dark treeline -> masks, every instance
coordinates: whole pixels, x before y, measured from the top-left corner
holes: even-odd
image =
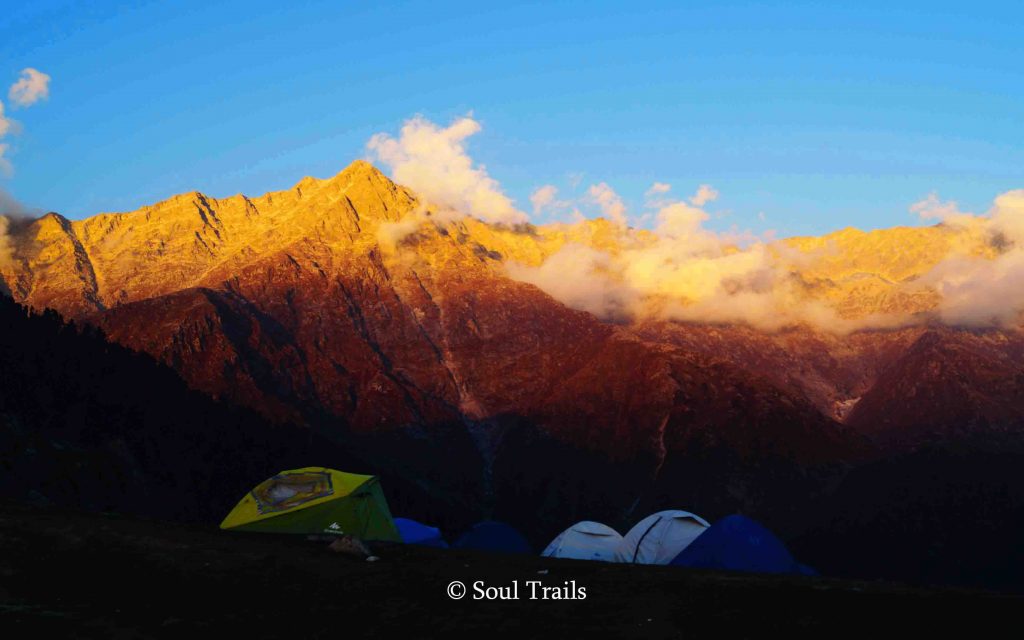
[[[254,484],[284,469],[306,466],[329,466],[354,472],[382,473],[342,441],[301,426],[274,424],[251,411],[229,405],[189,389],[174,371],[147,356],[108,342],[97,328],[66,323],[57,312],[33,313],[0,294],[0,499],[94,510],[106,510],[186,521],[217,523]],[[385,490],[394,510],[402,514],[431,501],[422,487],[401,477],[384,472]],[[471,513],[455,520],[471,520]]]

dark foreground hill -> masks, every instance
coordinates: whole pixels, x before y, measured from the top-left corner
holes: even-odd
[[[332,553],[325,545],[291,537],[220,532],[210,527],[7,505],[0,508],[0,626],[6,637],[180,638],[185,637],[279,638],[463,637],[474,632],[494,637],[695,637],[713,633],[718,637],[824,636],[893,635],[906,627],[918,637],[1008,627],[1017,620],[1024,598],[967,591],[914,589],[893,584],[703,572],[678,568],[619,565],[388,545],[374,546],[381,560],[371,563]],[[519,581],[519,601],[452,600],[445,594],[450,581],[506,586]],[[527,580],[558,588],[572,581],[587,592],[583,600],[529,600]]]

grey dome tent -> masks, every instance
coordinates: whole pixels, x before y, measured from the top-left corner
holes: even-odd
[[[617,561],[626,563],[667,565],[709,526],[708,522],[696,515],[689,512],[677,510],[668,510],[653,514],[637,523],[624,537],[617,554]]]
[[[612,528],[600,523],[589,521],[581,521],[571,526],[557,536],[542,553],[542,557],[551,557],[602,561],[613,562],[623,539],[621,535]]]

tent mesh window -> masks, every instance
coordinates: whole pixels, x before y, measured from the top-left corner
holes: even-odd
[[[273,477],[262,483],[252,490],[252,494],[257,504],[258,511],[262,514],[285,511],[317,499],[332,495],[333,489],[330,473],[324,472],[303,472],[305,473],[281,474]]]

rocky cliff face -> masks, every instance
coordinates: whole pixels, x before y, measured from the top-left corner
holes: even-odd
[[[938,433],[951,436],[975,426],[1013,436],[1021,426],[1022,337],[1015,331],[968,332],[922,326],[838,334],[803,327],[768,333],[738,325],[682,323],[650,318],[616,324],[564,305],[533,285],[508,278],[508,264],[538,265],[570,243],[614,253],[651,240],[646,232],[627,232],[603,220],[542,227],[502,228],[467,219],[446,222],[366,163],[357,162],[329,180],[304,179],[292,189],[251,199],[241,195],[219,200],[191,192],[131,213],[105,214],[71,222],[53,213],[11,232],[11,257],[0,270],[5,287],[17,301],[98,325],[114,340],[171,364],[193,388],[258,410],[275,421],[301,424],[363,443],[370,457],[405,471],[415,482],[430,484],[457,468],[460,479],[484,459],[478,487],[497,512],[520,521],[546,514],[555,529],[576,515],[615,522],[647,508],[682,504],[710,514],[738,509],[765,514],[790,512],[821,491],[842,467],[883,447],[915,447]],[[792,239],[778,244],[806,295],[830,305],[844,317],[925,312],[937,304],[934,292],[900,286],[924,273],[955,248],[982,255],[991,248],[968,232],[934,227]]]

